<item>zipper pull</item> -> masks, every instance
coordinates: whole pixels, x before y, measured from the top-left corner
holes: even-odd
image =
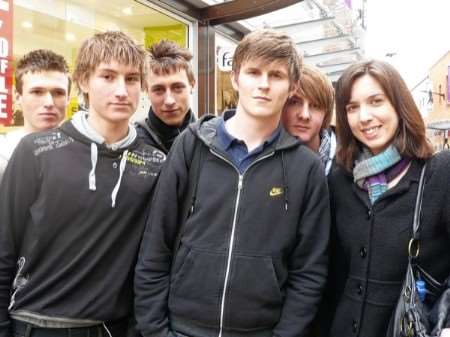
[[[243,176],[241,175],[239,175],[238,188],[238,190],[241,190],[242,189],[243,181]]]

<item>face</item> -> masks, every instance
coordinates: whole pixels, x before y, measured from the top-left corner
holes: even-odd
[[[22,94],[17,93],[16,102],[21,106],[23,113],[25,130],[29,132],[35,132],[50,129],[58,126],[65,117],[65,110],[68,103],[68,88],[69,82],[68,75],[64,73],[56,71],[41,71],[43,72],[25,73],[22,78]]]
[[[318,151],[320,144],[320,132],[325,115],[325,111],[319,108],[313,104],[307,99],[298,95],[294,95],[291,99],[288,100],[283,110],[282,119],[284,126],[289,133],[298,138],[314,151]]]
[[[281,111],[290,93],[290,85],[288,67],[286,62],[274,62],[266,64],[260,60],[250,60],[242,64],[239,73],[232,73],[231,77],[233,88],[238,91],[239,97],[237,111],[245,114],[253,118],[261,119],[274,118],[280,118]]]
[[[138,67],[130,65],[124,65],[113,60],[109,63],[101,63],[89,77],[85,82],[80,85],[84,93],[88,94],[89,100],[89,119],[95,124],[100,124],[114,126],[123,126],[127,127],[129,119],[136,109],[141,91],[141,74]]]
[[[186,71],[183,69],[167,75],[158,75],[150,72],[148,83],[149,88],[148,93],[152,108],[157,117],[167,125],[177,127],[181,126],[190,107],[190,96],[193,86],[189,81]]]
[[[369,75],[364,75],[356,80],[352,86],[351,97],[349,102],[346,107],[348,122],[353,135],[374,154],[378,154],[387,148],[393,140],[399,125],[399,118],[394,108],[378,82],[374,78]]]

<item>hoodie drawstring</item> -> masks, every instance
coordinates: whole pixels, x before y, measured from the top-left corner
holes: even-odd
[[[95,143],[91,143],[91,166],[92,166],[91,170],[89,174],[89,190],[94,191],[96,190],[96,178],[95,173],[98,157],[98,151],[97,146]]]
[[[113,190],[111,195],[112,201],[112,208],[114,208],[116,203],[116,198],[120,187],[123,174],[125,170],[128,154],[128,150],[125,150],[122,155],[122,157],[120,161],[119,170],[119,177],[117,182]]]
[[[281,162],[283,174],[283,184],[284,196],[285,206],[285,210],[288,211],[288,183],[287,174],[284,156],[284,151],[281,151]]]

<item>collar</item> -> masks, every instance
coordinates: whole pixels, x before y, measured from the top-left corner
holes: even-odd
[[[167,137],[176,136],[183,130],[184,130],[191,121],[192,117],[192,113],[191,109],[189,109],[183,121],[182,125],[178,127],[176,126],[172,126],[168,125],[157,116],[151,106],[148,115],[149,122],[153,125],[155,130],[161,135],[165,138]]]
[[[223,114],[219,121],[217,128],[217,135],[224,149],[224,150],[228,150],[233,143],[246,143],[240,140],[233,136],[226,130],[225,123],[226,121],[235,115],[236,110],[226,110]],[[259,147],[265,148],[270,145],[274,143],[279,137],[281,133],[281,126],[280,123],[274,131],[269,138],[264,141]]]

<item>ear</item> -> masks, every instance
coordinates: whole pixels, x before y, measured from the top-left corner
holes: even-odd
[[[88,81],[89,83],[89,78],[83,77],[79,82],[78,84],[80,89],[81,89],[82,93],[87,94],[89,91],[89,86]]]
[[[300,83],[298,82],[294,83],[293,84],[292,82],[291,87],[288,94],[288,99],[293,97],[298,90],[299,88]]]
[[[15,104],[16,104],[21,107],[22,110],[22,104],[21,99],[22,101],[22,95],[16,91],[15,96],[16,96],[15,99]]]
[[[234,90],[237,91],[239,90],[238,78],[238,74],[236,74],[233,70],[230,74],[231,83]]]

